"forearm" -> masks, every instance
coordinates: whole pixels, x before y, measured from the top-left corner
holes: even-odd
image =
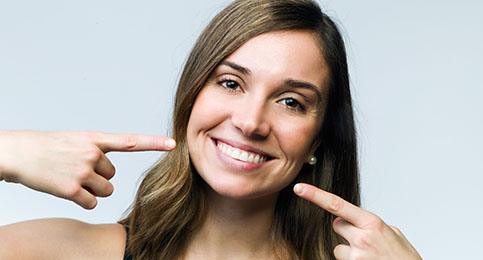
[[[3,181],[4,179],[5,164],[4,162],[5,154],[4,150],[5,146],[3,141],[5,133],[2,131],[0,131],[0,181]]]
[[[8,154],[9,146],[10,146],[7,141],[8,137],[8,132],[4,131],[0,131],[0,181],[7,179],[6,177],[8,170]]]
[[[2,141],[2,139],[4,134],[1,130],[0,132],[0,182],[4,180],[5,165],[4,160],[5,159],[4,152],[4,145]]]

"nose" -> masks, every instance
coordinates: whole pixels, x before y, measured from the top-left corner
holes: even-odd
[[[267,137],[270,132],[269,115],[268,115],[263,102],[258,102],[254,100],[247,97],[245,101],[239,103],[235,106],[232,112],[231,120],[234,127],[238,129],[244,136],[254,139],[263,139]]]

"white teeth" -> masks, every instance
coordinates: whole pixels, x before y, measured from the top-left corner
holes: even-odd
[[[227,155],[235,159],[242,161],[253,163],[260,163],[266,161],[267,159],[266,157],[259,154],[248,152],[231,146],[222,142],[218,141],[217,146],[222,153]]]
[[[246,152],[241,152],[240,155],[239,159],[243,161],[248,161],[248,153]]]

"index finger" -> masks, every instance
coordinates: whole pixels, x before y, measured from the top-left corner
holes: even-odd
[[[355,226],[360,228],[364,228],[378,220],[377,219],[377,216],[367,211],[348,202],[336,195],[325,191],[318,188],[312,185],[299,183],[294,186],[294,192],[299,196],[313,203],[335,215],[340,217],[351,223]]]
[[[92,139],[95,144],[105,153],[113,151],[125,152],[128,151],[167,151],[172,150],[176,146],[176,142],[172,138],[161,136],[150,135],[132,134],[122,134],[102,133],[96,132],[94,133],[89,133],[89,135]]]

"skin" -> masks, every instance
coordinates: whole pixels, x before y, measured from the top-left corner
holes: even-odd
[[[328,70],[314,37],[310,32],[289,31],[267,33],[251,39],[232,54],[225,61],[240,65],[250,70],[252,74],[244,74],[226,65],[218,66],[196,99],[188,125],[188,141],[190,153],[193,163],[201,176],[218,194],[235,199],[250,199],[273,195],[286,186],[296,177],[312,148],[312,144],[322,122],[321,101],[317,102],[317,94],[324,95],[327,91],[326,83],[328,76]],[[251,146],[275,157],[256,170],[241,171],[220,160],[216,155],[216,148],[213,144],[213,138]],[[289,78],[310,83],[317,87],[315,91],[307,89],[290,87],[283,83]],[[271,46],[271,51],[267,52],[267,45]],[[311,103],[304,100],[309,98]],[[300,107],[304,106],[305,112]]]
[[[267,244],[276,201],[279,191],[291,183],[314,148],[314,139],[320,128],[323,116],[323,104],[327,91],[328,69],[313,33],[305,31],[283,31],[263,34],[248,41],[226,59],[214,71],[196,99],[188,125],[187,137],[191,159],[199,174],[209,186],[211,192],[208,197],[208,216],[200,231],[190,243],[188,251],[195,252],[188,255],[186,259],[225,259],[229,251],[231,259],[270,259],[273,255],[272,245]],[[257,169],[249,170],[241,170],[231,163],[244,164],[229,158],[224,161],[219,158],[213,140],[221,140],[251,147],[269,154],[272,158]],[[290,86],[285,83],[289,79],[311,83],[316,89],[309,89]],[[223,63],[236,64],[247,69],[251,73],[246,73]],[[266,46],[271,46],[268,53]]]
[[[288,31],[263,34],[250,40],[225,60],[241,65],[251,70],[251,76],[226,65],[217,67],[196,100],[188,126],[188,144],[193,163],[208,187],[208,214],[200,229],[189,242],[182,259],[275,259],[269,233],[278,192],[294,179],[307,158],[316,147],[314,139],[322,123],[328,73],[327,67],[313,35],[305,31]],[[31,188],[73,201],[86,209],[94,208],[97,204],[96,197],[107,197],[114,191],[109,181],[115,174],[115,168],[104,154],[113,151],[168,151],[174,148],[165,137],[84,132],[0,132],[0,179],[19,183]],[[122,259],[125,245],[125,229],[119,224],[93,225],[74,220],[62,219],[47,219],[22,222],[0,227],[0,259]],[[299,184],[294,187],[295,194],[339,217],[333,222],[334,230],[348,241],[350,245],[338,245],[334,250],[337,259],[422,259],[398,229],[387,225],[376,215],[349,203],[334,195],[307,184]],[[253,169],[218,155],[212,138],[249,146],[269,154],[272,159]],[[311,83],[316,89],[289,87],[284,83],[287,78]],[[299,103],[306,109],[300,111]]]
[[[20,183],[30,188],[51,194],[74,202],[86,209],[93,209],[97,204],[96,197],[106,197],[112,194],[113,187],[109,180],[115,175],[115,168],[105,155],[106,152],[165,151],[175,148],[175,142],[169,138],[156,136],[129,134],[113,134],[93,132],[49,132],[15,131],[13,132],[1,132],[0,137],[0,144],[5,152],[1,153],[3,169],[1,175],[6,181]]]
[[[337,216],[333,223],[334,230],[348,241],[350,245],[340,244],[334,248],[334,254],[337,259],[418,259],[422,259],[416,250],[405,237],[399,229],[395,227],[387,225],[383,220],[376,215],[352,204],[335,195],[317,188],[308,184],[296,184],[293,191],[302,198],[307,200]]]
[[[98,224],[94,225],[71,219],[64,219],[57,218],[53,219],[40,219],[21,222],[0,227],[0,238],[2,242],[0,245],[0,259],[11,260],[46,260],[51,259],[88,260],[93,259],[118,260],[123,258],[124,252],[126,234],[124,229],[121,225],[115,224]]]
[[[274,259],[273,245],[269,245],[269,231],[278,192],[292,182],[306,159],[316,147],[314,139],[321,126],[327,92],[328,69],[313,34],[306,31],[285,31],[267,33],[254,38],[243,45],[223,62],[213,73],[196,100],[188,126],[188,141],[192,160],[199,174],[209,186],[208,215],[198,234],[190,241],[185,259]],[[387,225],[377,216],[351,204],[334,195],[307,184],[298,184],[295,190],[297,195],[338,216],[333,225],[335,231],[346,239],[350,244],[337,246],[333,251],[337,259],[420,259],[419,255],[398,229]],[[215,141],[226,141],[249,146],[267,153],[274,158],[255,170],[241,170],[228,159],[218,156]],[[283,81],[293,79],[310,83],[317,87],[315,91],[297,88],[287,88]],[[223,63],[236,64],[252,72],[247,73]],[[306,110],[294,109],[292,99],[303,105]],[[319,94],[319,102],[314,102]]]
[[[168,151],[174,148],[175,142],[168,137],[130,134],[114,134],[94,132],[50,132],[28,131],[0,132],[0,180],[19,183],[25,186],[72,201],[86,209],[93,209],[97,204],[96,197],[107,197],[113,192],[113,187],[109,180],[115,175],[115,169],[104,153],[115,151],[123,152],[146,151]],[[93,225],[70,219],[40,219],[0,226],[0,259],[122,259],[124,252],[126,234],[124,228],[118,224],[103,224]]]

